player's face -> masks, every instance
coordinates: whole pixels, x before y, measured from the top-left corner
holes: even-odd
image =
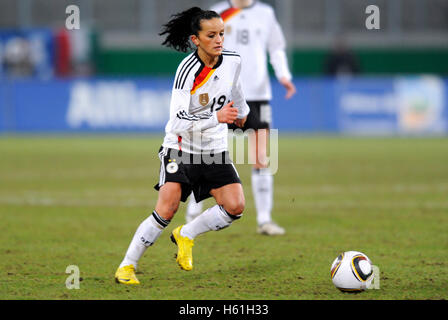
[[[232,7],[233,6],[239,8],[244,8],[248,7],[253,4],[253,0],[231,0]]]
[[[198,47],[198,49],[203,51],[210,56],[217,56],[221,55],[223,49],[224,33],[224,24],[222,18],[211,18],[213,19],[205,20],[201,20],[201,29],[198,33],[195,43]]]

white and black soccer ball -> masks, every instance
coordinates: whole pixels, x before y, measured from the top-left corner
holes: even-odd
[[[346,251],[339,255],[334,261],[331,266],[331,278],[336,288],[344,292],[361,292],[370,287],[374,277],[372,264],[369,258],[363,253],[356,251]]]

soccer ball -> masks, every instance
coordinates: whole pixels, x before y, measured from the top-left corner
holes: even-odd
[[[360,292],[369,288],[374,277],[373,272],[372,264],[369,258],[363,253],[356,251],[346,251],[339,255],[334,261],[331,266],[331,279],[336,287],[343,292]]]

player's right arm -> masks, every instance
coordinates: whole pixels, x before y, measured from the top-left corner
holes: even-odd
[[[179,135],[186,132],[198,131],[202,131],[215,126],[221,123],[233,123],[236,119],[238,115],[238,110],[232,107],[233,102],[230,102],[217,112],[210,112],[208,111],[194,115],[189,112],[189,109],[191,101],[191,88],[193,87],[194,77],[187,77],[185,83],[178,85],[174,84],[172,92],[170,107],[170,131]]]
[[[191,97],[190,91],[189,89],[185,90],[173,88],[170,107],[170,113],[171,131],[176,134],[181,134],[185,132],[202,131],[215,126],[219,123],[216,112],[206,112],[194,115],[189,113],[189,109]]]

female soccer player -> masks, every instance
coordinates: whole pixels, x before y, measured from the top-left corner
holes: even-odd
[[[123,260],[116,271],[115,278],[118,283],[129,284],[140,284],[134,273],[139,260],[147,248],[153,244],[176,213],[180,201],[185,202],[192,191],[199,201],[212,196],[216,201],[216,205],[208,209],[192,221],[173,230],[171,240],[178,246],[177,261],[181,269],[189,271],[193,268],[192,247],[197,236],[212,230],[216,231],[229,226],[235,220],[240,218],[244,209],[245,202],[242,185],[237,172],[229,157],[227,150],[227,124],[235,124],[242,127],[246,120],[249,109],[242,92],[239,76],[241,60],[238,54],[223,49],[224,25],[220,16],[215,11],[203,11],[197,6],[176,15],[165,25],[160,35],[167,35],[163,44],[185,53],[190,47],[190,40],[197,47],[196,51],[188,55],[180,64],[177,70],[172,90],[170,109],[170,118],[165,128],[166,134],[158,155],[161,161],[159,183],[154,187],[159,191],[158,198],[153,214],[141,223],[134,236]]]
[[[285,39],[272,7],[259,1],[251,0],[231,0],[218,3],[211,8],[220,13],[225,23],[226,41],[226,47],[239,53],[242,58],[242,71],[241,76],[246,98],[251,111],[243,129],[249,134],[249,147],[252,159],[256,159],[252,169],[252,188],[257,214],[258,233],[268,235],[281,235],[285,233],[284,229],[275,223],[272,219],[271,211],[273,206],[273,177],[270,171],[266,160],[269,131],[271,124],[271,107],[269,103],[272,97],[267,61],[267,52],[278,80],[286,89],[286,99],[291,98],[297,90],[291,81],[292,76],[289,70],[285,50]],[[186,220],[189,221],[201,212],[201,203],[196,203],[195,199],[191,196],[187,210]]]

